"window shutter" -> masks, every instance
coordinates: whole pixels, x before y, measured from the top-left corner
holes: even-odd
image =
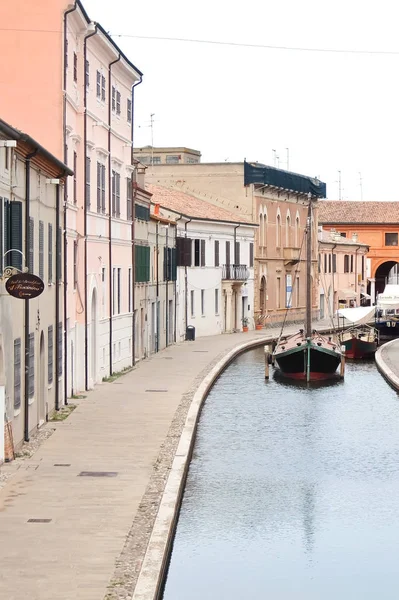
[[[48,383],[51,384],[53,380],[53,326],[49,326],[48,329]]]
[[[205,266],[205,240],[201,239],[203,240],[200,240],[201,252],[201,259],[200,264],[201,266]]]
[[[236,265],[240,265],[240,242],[235,242],[235,252],[234,261]]]
[[[185,252],[185,259],[184,266],[191,266],[192,264],[192,240],[189,238],[184,238]]]
[[[116,105],[116,97],[115,99],[116,94],[116,90],[114,86],[112,86],[112,111],[115,111]]]
[[[98,161],[97,164],[97,212],[100,213],[101,211],[101,176],[102,178],[101,169],[101,165]]]
[[[90,157],[86,157],[86,183],[85,181],[86,189],[86,196],[87,208],[89,209],[91,205],[91,191],[90,187],[91,177],[91,161]]]
[[[19,338],[14,341],[14,409],[17,410],[20,408],[21,404],[21,339]]]
[[[116,173],[116,217],[119,218],[120,216],[120,174],[118,173]]]
[[[44,277],[44,225],[43,221],[39,221],[39,276],[43,281]]]
[[[163,262],[163,278],[165,282],[168,278],[168,250],[165,246],[163,250],[164,250],[163,255],[164,253]]]
[[[132,182],[131,178],[127,178],[126,182],[127,184],[127,220],[132,220]]]
[[[57,280],[59,281],[61,280],[62,270],[62,245],[61,247],[62,232],[61,228],[58,228],[58,234],[59,238],[58,241],[58,245],[56,242],[57,250]]]
[[[170,279],[174,281],[178,280],[177,279],[177,264],[176,257],[177,253],[176,248],[171,248],[171,275]]]
[[[249,245],[249,266],[252,267],[254,266],[254,245],[255,244],[251,243]]]
[[[52,224],[48,224],[48,282],[52,284],[53,278],[53,247]]]
[[[226,241],[226,265],[230,265],[230,242],[228,241]]]
[[[6,250],[14,249],[22,251],[22,202],[13,202],[5,204],[5,212],[7,217],[6,221]],[[22,255],[18,252],[11,252],[7,254],[5,261],[5,266],[12,266],[20,270],[22,269]]]
[[[34,344],[35,340],[34,333],[29,333],[29,367],[28,371],[29,375],[29,384],[28,389],[29,396],[31,399],[34,395],[35,390],[34,371],[34,349],[35,351]]]
[[[30,273],[34,273],[34,219],[30,217],[29,224],[29,271]]]
[[[105,169],[105,165],[101,165],[101,198],[102,206],[101,206],[103,214],[105,214],[106,210],[105,203],[105,175],[106,171]]]
[[[219,254],[219,241],[217,240],[215,240],[214,245],[214,253],[215,257],[214,261],[215,263],[215,267],[218,267],[220,263]]]

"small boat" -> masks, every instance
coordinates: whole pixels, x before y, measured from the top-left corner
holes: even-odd
[[[368,307],[360,307],[341,309],[337,311],[338,318],[342,317],[344,325],[344,329],[339,334],[340,344],[345,346],[345,357],[355,359],[369,358],[373,356],[378,346],[379,340],[379,333],[377,329],[369,324],[373,319],[375,314],[375,307]],[[351,324],[345,327],[345,321]]]
[[[323,336],[312,329],[311,316],[312,300],[311,277],[312,242],[311,238],[312,230],[312,202],[309,196],[307,224],[305,233],[306,237],[306,315],[305,328],[290,336],[280,336],[272,355],[272,363],[276,362],[282,374],[291,379],[303,380],[307,382],[328,379],[334,377],[337,369],[343,359],[338,339],[333,336]]]

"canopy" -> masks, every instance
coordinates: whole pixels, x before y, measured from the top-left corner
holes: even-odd
[[[378,308],[385,309],[399,309],[399,285],[391,284],[387,284],[385,287],[384,292],[379,294],[377,301]]]
[[[342,289],[338,290],[338,298],[355,298],[356,296],[357,295],[355,290],[351,289]]]
[[[339,317],[343,317],[350,322],[354,324],[365,324],[372,320],[374,316],[375,310],[375,306],[368,306],[364,307],[360,307],[340,309],[336,312]]]

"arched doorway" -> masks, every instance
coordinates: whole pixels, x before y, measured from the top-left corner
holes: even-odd
[[[375,295],[384,292],[385,287],[389,280],[389,276],[391,271],[398,263],[397,261],[386,261],[378,266],[375,272]],[[367,293],[370,294],[370,283],[369,281]],[[392,283],[397,283],[396,281],[392,281]]]
[[[42,330],[40,337],[39,369],[39,384],[38,419],[38,425],[39,427],[43,425],[46,419],[46,372],[45,347],[44,334]]]
[[[266,311],[266,280],[265,276],[262,276],[261,280],[260,289],[260,316],[265,315]]]
[[[97,292],[95,288],[92,293],[91,310],[91,376],[93,387],[97,380]]]

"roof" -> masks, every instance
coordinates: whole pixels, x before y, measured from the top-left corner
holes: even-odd
[[[140,147],[136,147],[133,149],[134,153],[143,152],[151,152],[152,149],[154,153],[161,152],[159,153],[166,152],[172,152],[191,153],[196,155],[201,156],[201,151],[182,146],[176,147],[177,146],[165,147],[153,147],[150,145]]]
[[[329,231],[321,231],[318,235],[319,242],[333,245],[352,246],[369,248],[369,245],[364,243],[360,241],[356,241],[352,239],[341,236],[339,232]]]
[[[320,224],[332,224],[336,225],[343,224],[399,224],[399,202],[363,201],[336,201],[324,200],[318,202],[318,220]]]
[[[146,188],[153,194],[152,199],[152,203],[156,204],[189,218],[193,218],[197,220],[212,221],[217,221],[241,224],[252,226],[258,226],[244,217],[235,214],[223,208],[214,205],[201,199],[196,198],[179,190],[151,184],[146,184]]]

